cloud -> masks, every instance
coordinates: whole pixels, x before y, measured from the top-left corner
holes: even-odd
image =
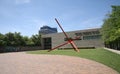
[[[30,0],[15,0],[16,5],[17,4],[21,4],[30,3],[32,1]]]

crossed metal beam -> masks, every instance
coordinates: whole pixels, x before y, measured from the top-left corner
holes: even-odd
[[[69,37],[68,36],[60,24],[56,18],[55,19],[55,20],[61,29],[65,36],[67,40],[66,42],[59,45],[47,51],[49,52],[63,46],[68,44],[72,44],[71,45],[77,53],[78,51],[79,53],[79,50],[75,43],[74,44],[74,40],[77,40],[77,38],[75,39],[73,39]]]

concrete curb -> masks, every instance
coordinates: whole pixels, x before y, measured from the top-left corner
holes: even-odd
[[[107,48],[105,47],[103,48],[112,52],[116,53],[120,55],[120,51],[113,49]]]

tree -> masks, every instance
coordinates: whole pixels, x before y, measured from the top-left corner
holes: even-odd
[[[32,35],[32,37],[31,38],[34,43],[34,45],[39,46],[41,46],[41,35],[39,35],[35,34],[37,35]]]
[[[21,32],[17,32],[13,33],[9,32],[10,33],[7,33],[4,35],[0,33],[0,46],[34,46],[32,45],[36,46],[40,46],[41,44],[41,35],[37,35],[36,33],[36,35],[32,35],[32,37],[30,38],[26,36],[23,36],[19,33]]]
[[[18,32],[13,33],[9,32],[10,33],[5,34],[5,38],[3,39],[7,42],[7,46],[20,46],[25,45],[25,42],[22,35],[21,36],[20,32],[16,33]]]
[[[34,45],[34,43],[31,38],[29,38],[26,36],[23,37],[23,38],[25,42],[25,46],[30,46]]]
[[[101,30],[103,40],[106,42],[104,43],[110,46],[107,46],[111,48],[118,49],[120,46],[120,6],[112,6],[112,12],[107,16],[109,17],[104,20],[104,23]]]
[[[24,40],[22,34],[21,36],[20,32],[17,33],[16,31],[14,34],[15,41],[15,45],[18,46],[22,46],[26,44]]]
[[[6,41],[4,41],[5,36],[4,35],[0,33],[0,46],[5,46],[6,45]]]
[[[15,45],[15,41],[14,34],[10,32],[8,33],[6,33],[5,36],[4,40],[7,42],[7,46]]]

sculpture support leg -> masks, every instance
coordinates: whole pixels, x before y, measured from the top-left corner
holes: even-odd
[[[76,52],[79,52],[79,50],[73,41],[70,41],[71,46],[73,47]]]

